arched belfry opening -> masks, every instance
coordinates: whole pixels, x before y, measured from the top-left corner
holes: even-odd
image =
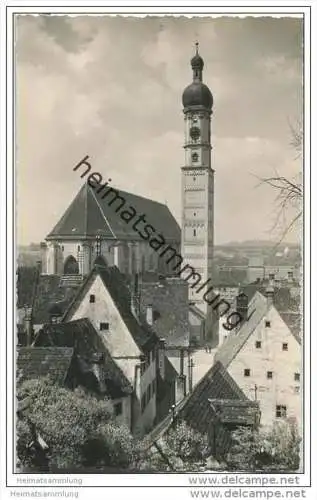
[[[66,258],[64,265],[64,274],[67,275],[72,275],[79,274],[79,266],[77,260],[71,255]]]

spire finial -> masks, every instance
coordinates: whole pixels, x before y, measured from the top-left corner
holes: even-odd
[[[197,41],[195,42],[196,50],[196,55],[198,55],[199,46],[199,42]]]

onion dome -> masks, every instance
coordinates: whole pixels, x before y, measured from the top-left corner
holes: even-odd
[[[209,89],[202,81],[202,74],[204,65],[204,61],[198,52],[198,43],[196,43],[196,52],[195,56],[191,60],[191,65],[193,72],[193,82],[183,91],[182,101],[184,108],[188,108],[193,107],[202,106],[206,108],[211,111],[213,104],[213,97]]]
[[[184,108],[195,106],[203,106],[211,111],[213,104],[213,97],[209,89],[206,85],[201,82],[194,82],[188,86],[183,92],[182,101]]]
[[[202,58],[198,53],[198,48],[195,50],[197,50],[195,55],[191,60],[191,66],[193,70],[198,69],[199,69],[202,71],[204,66],[204,62]]]

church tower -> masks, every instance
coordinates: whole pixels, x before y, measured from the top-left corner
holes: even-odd
[[[204,62],[198,52],[198,43],[196,43],[196,55],[190,60],[193,73],[193,82],[184,90],[182,98],[185,127],[185,140],[184,144],[185,156],[185,164],[182,168],[182,256],[185,262],[201,275],[201,281],[194,286],[196,280],[189,281],[189,301],[199,308],[206,315],[205,332],[205,340],[212,337],[212,306],[207,303],[212,301],[212,291],[206,293],[212,285],[212,275],[214,227],[213,209],[214,201],[214,171],[211,165],[211,120],[213,101],[213,97],[209,89],[203,82],[203,74]]]

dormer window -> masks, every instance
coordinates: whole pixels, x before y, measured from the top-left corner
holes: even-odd
[[[100,331],[105,331],[109,330],[109,323],[105,322],[101,322],[100,325]]]

